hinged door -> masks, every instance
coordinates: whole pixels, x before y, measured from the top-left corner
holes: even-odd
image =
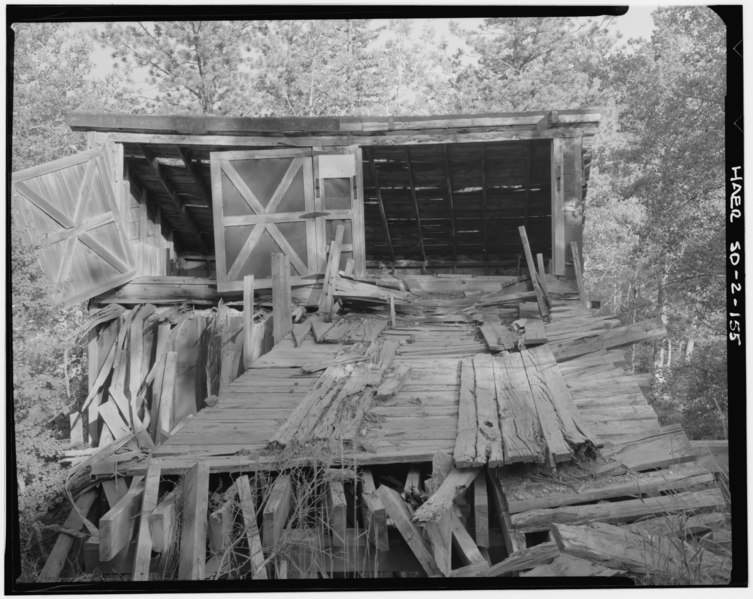
[[[292,281],[317,272],[317,233],[311,150],[284,150],[217,152],[211,154],[213,206],[218,291],[241,291],[243,276],[250,274],[255,275],[255,288],[271,287],[271,254],[282,252],[290,259]]]
[[[123,229],[122,214],[118,207],[104,152],[100,147],[88,151],[15,173],[12,178],[14,192],[19,201],[18,215],[32,242],[39,244],[38,254],[43,269],[52,284],[51,295],[55,303],[70,305],[93,297],[127,282],[137,276],[132,254]]]

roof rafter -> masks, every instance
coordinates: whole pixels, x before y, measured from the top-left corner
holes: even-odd
[[[167,177],[158,160],[154,152],[145,145],[141,145],[142,152],[153,172],[167,194],[173,204],[175,209],[181,213],[183,222],[190,230],[191,234],[195,235],[200,246],[204,252],[209,252],[208,248],[203,239],[204,234],[179,198],[178,192]],[[169,215],[164,215],[170,220]],[[175,231],[175,225],[173,222],[173,228]]]
[[[376,192],[379,210],[385,233],[386,238],[389,243],[393,264],[396,258],[385,210],[381,193],[381,189],[379,184],[376,166],[374,161],[372,148],[364,148],[366,155],[368,159]]]

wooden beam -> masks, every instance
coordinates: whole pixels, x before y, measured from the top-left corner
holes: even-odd
[[[177,191],[166,176],[154,152],[147,145],[141,145],[140,147],[149,166],[168,196],[175,209],[182,215],[182,219],[185,225],[198,242],[203,251],[209,253],[208,248],[202,239],[203,233],[180,199]]]
[[[459,394],[458,429],[454,450],[454,460],[457,467],[464,468],[481,465],[481,461],[476,457],[477,419],[475,393],[475,376],[472,358],[464,358],[461,363]]]
[[[321,296],[320,297],[319,309],[323,316],[328,322],[331,318],[331,314],[333,307],[335,285],[338,277],[341,247],[344,233],[344,226],[339,224],[336,230],[335,239],[331,241]]]
[[[453,262],[457,262],[457,246],[456,231],[457,227],[456,220],[456,215],[454,203],[452,175],[449,157],[448,144],[443,145],[444,164],[446,184],[450,214],[450,232],[453,254]]]
[[[475,373],[475,393],[477,420],[476,432],[477,430],[476,453],[478,462],[485,462],[490,467],[495,467],[503,465],[505,459],[498,412],[497,394],[494,377],[493,357],[489,354],[478,354],[472,359]]]
[[[513,540],[507,501],[505,497],[498,477],[495,469],[487,469],[486,472],[488,485],[487,487],[489,495],[491,496],[498,523],[503,536],[505,547],[508,554],[513,553],[517,547]]]
[[[157,506],[159,491],[159,483],[161,475],[161,468],[159,462],[150,461],[146,474],[139,524],[135,557],[133,563],[133,581],[147,581],[149,578],[152,548],[152,539],[149,526],[149,517]]]
[[[152,550],[158,553],[162,553],[169,550],[173,534],[180,516],[177,503],[178,496],[176,491],[172,491],[163,498],[148,517],[149,527],[152,543]]]
[[[199,192],[208,207],[212,205],[211,197],[211,192],[204,180],[200,171],[200,168],[192,158],[191,151],[183,147],[177,147],[182,160],[185,165]]]
[[[564,200],[564,191],[563,170],[564,164],[563,139],[552,139],[550,164],[551,172],[551,191],[552,201],[551,205],[552,235],[552,274],[559,276],[565,276],[566,272],[565,258],[566,252],[565,235]]]
[[[546,275],[544,261],[542,253],[537,253],[536,256],[538,268],[538,279],[544,293],[547,294]]]
[[[482,205],[482,231],[483,247],[484,275],[488,274],[488,265],[485,263],[488,262],[488,220],[487,216],[488,212],[488,200],[486,186],[486,146],[482,144],[481,171],[481,183]]]
[[[578,244],[575,240],[571,244],[571,253],[573,260],[573,265],[580,299],[584,306],[588,308],[588,302],[584,282],[584,277]]]
[[[675,584],[679,580],[689,584],[728,584],[731,564],[729,558],[706,551],[696,546],[665,537],[644,535],[632,533],[621,527],[599,524],[592,527],[557,524],[552,526],[551,531],[557,545],[562,552],[585,559],[592,560],[612,568],[637,574],[649,574],[653,583],[666,583]]]
[[[406,505],[398,493],[392,489],[381,484],[376,492],[386,511],[428,576],[437,576],[441,575],[432,553],[424,541],[420,532],[412,522]]]
[[[273,334],[274,344],[278,343],[289,334],[292,329],[291,299],[290,266],[289,260],[285,254],[281,253],[276,253],[272,255],[272,273],[273,285],[272,289],[273,307]]]
[[[416,217],[419,244],[421,249],[422,259],[426,263],[426,255],[423,237],[422,226],[420,218],[419,208],[417,198],[415,191],[415,184],[411,161],[410,147],[405,147],[405,154],[410,188],[410,192],[414,208]]]
[[[480,552],[478,547],[459,518],[457,512],[453,509],[452,516],[452,536],[453,544],[462,563],[465,566],[473,564],[482,564],[488,568],[489,563]],[[478,480],[483,477],[479,477],[475,480]]]
[[[376,490],[372,473],[370,470],[363,470],[361,474],[362,490],[361,494],[362,502],[362,515],[368,538],[378,551],[388,551],[389,547],[386,512],[384,507],[376,493]]]
[[[253,568],[252,579],[267,579],[267,574],[264,564],[265,558],[259,533],[256,520],[256,511],[254,499],[251,489],[248,476],[244,475],[235,480],[244,524],[244,529],[248,543],[251,564]]]
[[[347,505],[343,483],[335,480],[329,482],[327,490],[326,503],[330,533],[333,545],[340,545],[344,543],[347,526]]]
[[[481,469],[460,469],[454,468],[447,476],[442,483],[439,488],[428,500],[417,509],[414,515],[414,520],[421,522],[438,519],[447,508],[451,506],[455,497],[465,492],[468,487],[479,473]]]
[[[449,576],[451,570],[452,516],[452,510],[449,506],[437,519],[426,522],[424,530],[436,564],[438,568],[444,576]]]
[[[210,551],[216,555],[222,555],[230,546],[232,542],[232,538],[235,510],[235,488],[232,488],[233,493],[214,511],[210,514],[208,523],[209,529],[209,539]]]
[[[489,548],[490,544],[489,525],[489,510],[486,478],[483,474],[475,478],[474,483],[473,501],[474,509],[474,518],[475,540],[477,547]]]
[[[181,536],[178,578],[182,580],[204,580],[206,556],[208,495],[209,475],[209,467],[207,463],[199,460],[187,473],[183,482],[184,503],[183,512],[183,522]]]
[[[250,367],[253,361],[254,335],[254,325],[253,321],[254,305],[254,275],[245,275],[243,281],[243,329],[244,331],[243,344],[244,364],[246,369]]]
[[[143,478],[139,476],[134,478],[128,491],[121,500],[99,519],[99,540],[100,560],[104,562],[112,560],[130,541],[133,533],[136,518],[140,511],[144,486]]]
[[[263,117],[259,118],[204,115],[191,116],[169,115],[120,114],[87,112],[70,112],[65,115],[65,122],[75,131],[124,132],[139,133],[143,135],[168,134],[209,137],[218,136],[237,137],[255,133],[279,134],[302,133],[341,133],[349,138],[355,131],[363,133],[385,131],[436,129],[452,127],[465,128],[514,127],[511,133],[527,127],[535,128],[544,118],[546,123],[578,124],[587,123],[593,126],[598,125],[600,118],[598,110],[590,108],[555,111],[497,112],[478,114],[459,114],[403,117]],[[99,136],[94,136],[92,143],[99,142]]]
[[[390,250],[393,263],[396,258],[385,210],[378,179],[377,171],[373,157],[373,149],[366,147],[364,150],[368,158],[372,178],[376,192],[376,195],[381,218],[383,225],[386,239],[390,247]]]
[[[67,561],[68,555],[76,539],[72,536],[62,533],[58,537],[38,577],[39,582],[56,582]],[[86,517],[98,495],[97,488],[86,491],[75,500],[75,505],[63,524],[63,529],[78,531],[85,526],[79,513]]]
[[[293,506],[293,497],[291,480],[289,475],[280,475],[274,482],[270,490],[263,512],[263,520],[262,537],[264,550],[267,554],[277,550],[282,537],[282,533]]]
[[[523,246],[527,264],[533,286],[536,293],[537,300],[542,318],[545,322],[549,322],[549,310],[547,304],[546,297],[542,289],[538,280],[536,268],[529,243],[525,227],[522,226],[518,228]]]

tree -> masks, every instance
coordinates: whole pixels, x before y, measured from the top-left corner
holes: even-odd
[[[34,245],[13,216],[16,199],[11,198],[11,303],[13,414],[21,539],[21,547],[30,551],[38,540],[38,520],[59,501],[65,472],[56,460],[60,449],[69,446],[67,414],[81,398],[85,370],[82,349],[71,344],[69,338],[84,319],[82,305],[63,310],[49,304],[47,293],[49,285],[37,261]],[[83,109],[100,110],[113,106],[118,99],[115,78],[97,81],[90,78],[92,42],[86,32],[74,32],[69,24],[15,24],[13,87],[12,160],[14,171],[74,153],[84,147],[84,135],[69,130],[63,118],[66,111]]]
[[[130,78],[130,86],[139,96],[138,109],[149,112],[185,112],[211,114],[244,115],[254,108],[254,97],[250,88],[254,63],[252,45],[268,26],[264,22],[242,21],[176,21],[141,23],[126,26],[112,22],[99,36],[100,42],[112,49],[112,56],[132,73],[143,74],[147,85],[153,88],[154,97],[147,96],[142,82]]]
[[[602,98],[601,81],[596,75],[597,68],[617,41],[606,27],[608,20],[546,18],[486,18],[479,30],[466,33],[466,40],[471,49],[471,61],[464,67],[459,59],[456,65],[457,73],[454,84],[457,95],[457,109],[469,112],[547,110],[589,106]]]
[[[366,20],[281,21],[270,24],[267,36],[261,38],[262,65],[256,84],[258,91],[264,94],[267,110],[270,114],[300,116],[347,115],[369,114],[382,105],[387,93],[384,83],[385,73],[380,64],[374,43],[381,30]]]

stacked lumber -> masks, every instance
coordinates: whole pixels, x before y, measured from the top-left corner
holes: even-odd
[[[102,447],[133,432],[145,430],[156,444],[170,437],[180,426],[242,371],[243,337],[242,314],[220,303],[217,308],[197,311],[178,308],[160,308],[150,304],[138,305],[128,310],[114,303],[95,313],[85,332],[90,336],[89,347],[90,390],[80,409],[70,416],[72,442],[80,444],[87,438],[90,445]],[[250,348],[258,356],[269,349],[268,316],[258,311],[254,325],[258,347]]]
[[[459,467],[498,466],[520,462],[554,463],[572,459],[574,455],[586,447],[596,445],[597,439],[579,415],[568,389],[546,345],[534,349],[494,356],[482,354],[462,360],[459,398],[458,429],[454,453],[455,464]]]

